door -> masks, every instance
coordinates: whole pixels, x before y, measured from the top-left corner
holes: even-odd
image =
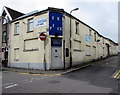
[[[62,39],[60,38],[52,38],[51,43],[51,63],[52,69],[58,69],[63,68],[62,59]]]
[[[62,58],[61,54],[62,55],[61,53],[62,49],[61,47],[52,47],[52,68],[55,69],[60,68],[61,67],[62,59],[61,61]]]

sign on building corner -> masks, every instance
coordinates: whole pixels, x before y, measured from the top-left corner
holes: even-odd
[[[46,33],[47,32],[41,32],[39,35],[40,40],[42,41],[46,40],[46,36],[47,38]]]

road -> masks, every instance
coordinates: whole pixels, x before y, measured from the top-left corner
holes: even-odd
[[[3,79],[2,85],[2,89],[3,93],[118,93],[119,90],[120,92],[120,89],[118,89],[119,83],[118,75],[118,56],[115,56],[110,58],[95,62],[92,63],[92,65],[85,68],[80,69],[76,71],[68,73],[63,75],[51,76],[34,75],[28,74],[24,74],[17,72],[15,72],[3,71],[3,76],[2,81]]]

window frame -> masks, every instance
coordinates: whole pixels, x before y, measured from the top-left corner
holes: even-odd
[[[96,35],[97,37],[97,33],[95,32],[94,32],[94,39],[95,43],[97,40]]]
[[[2,43],[6,43],[7,41],[7,32],[5,31],[3,32],[2,33]],[[6,38],[4,34],[6,33]]]
[[[27,20],[27,33],[33,32],[34,29],[34,22],[33,18],[31,18]],[[33,24],[32,26],[33,26],[31,31],[30,26],[32,24]]]
[[[18,55],[16,54],[20,52],[18,51],[21,49],[18,48],[14,48],[14,61],[17,62],[18,62],[20,57],[19,58],[19,53]],[[18,58],[17,59],[17,57],[18,57]],[[16,52],[16,51],[17,51],[17,52]]]
[[[91,46],[90,45],[86,45],[86,56],[91,56]],[[89,49],[89,50],[88,51],[88,49]]]
[[[79,22],[75,21],[75,34],[79,35]]]
[[[20,33],[20,23],[18,22],[14,24],[14,35],[19,35]],[[18,30],[17,31],[17,29],[18,29]]]
[[[78,42],[76,43],[80,46],[76,48],[75,46],[73,50],[73,51],[82,52],[82,46],[81,48],[82,44],[81,46],[81,41],[75,40],[74,38],[74,42]]]
[[[36,42],[38,38],[31,38],[33,39],[28,39],[24,40],[24,48],[23,52],[36,51],[40,50],[39,49],[38,47],[29,49],[26,48],[26,43],[27,41],[31,41],[36,40]]]

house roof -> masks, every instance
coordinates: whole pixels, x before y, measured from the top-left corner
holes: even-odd
[[[4,16],[6,13],[10,19],[11,20],[13,20],[25,14],[12,9],[5,6],[4,7],[2,11],[2,14],[0,15]]]

